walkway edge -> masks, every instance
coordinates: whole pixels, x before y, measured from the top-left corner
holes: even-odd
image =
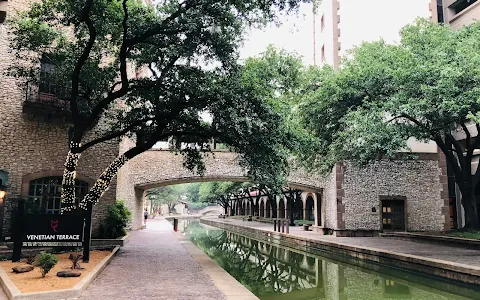
[[[237,232],[253,234],[260,238],[277,244],[292,247],[304,251],[330,252],[335,251],[335,253],[379,264],[397,268],[426,275],[439,277],[464,283],[476,285],[480,285],[480,267],[473,266],[457,263],[396,252],[375,248],[354,246],[337,242],[311,239],[291,234],[286,234],[235,224],[230,224],[225,222],[209,219],[202,219],[201,223]]]
[[[0,282],[7,296],[11,300],[49,300],[73,298],[79,297],[83,291],[87,289],[88,287],[106,267],[117,253],[120,247],[116,246],[110,254],[106,257],[91,271],[79,282],[71,289],[28,293],[23,293],[17,288],[3,268],[0,268]]]
[[[205,274],[207,274],[217,288],[225,295],[228,300],[256,300],[260,299],[257,297],[222,268],[199,248],[191,242],[180,232],[174,232],[175,237],[180,241],[183,246],[192,257],[200,266]]]

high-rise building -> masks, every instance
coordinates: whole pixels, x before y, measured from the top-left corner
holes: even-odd
[[[439,20],[440,23],[442,21],[453,28],[458,28],[462,26],[470,24],[475,21],[480,20],[480,1],[476,0],[438,0],[440,8],[442,9],[443,16],[443,20]]]
[[[316,65],[328,64],[338,68],[341,57],[345,56],[349,50],[365,41],[373,41],[382,38],[388,42],[398,41],[400,28],[420,17],[427,18],[437,18],[431,11],[436,10],[436,0],[317,0],[317,7],[315,15],[315,35],[314,40],[315,54],[315,61]]]

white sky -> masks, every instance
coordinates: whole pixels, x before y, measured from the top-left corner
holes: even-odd
[[[299,13],[281,17],[282,25],[278,27],[272,24],[263,29],[251,29],[246,35],[246,39],[244,44],[240,51],[240,58],[244,59],[251,56],[257,56],[266,50],[267,46],[271,44],[278,48],[282,48],[290,52],[294,52],[303,57],[304,64],[313,64],[313,25],[312,8],[311,4],[302,4]]]

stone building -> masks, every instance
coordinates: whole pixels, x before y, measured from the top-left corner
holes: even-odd
[[[60,209],[60,190],[65,161],[68,150],[68,137],[67,132],[68,122],[67,103],[58,98],[53,91],[57,88],[46,84],[40,85],[39,89],[24,90],[18,86],[19,81],[5,74],[9,66],[15,62],[8,43],[10,37],[8,26],[4,22],[0,26],[0,117],[0,136],[2,140],[2,146],[0,152],[0,178],[3,173],[3,183],[6,195],[0,203],[3,216],[3,237],[10,235],[10,211],[20,198],[33,200],[41,202],[47,213],[57,213]],[[118,142],[111,142],[102,144],[92,148],[83,154],[80,160],[77,175],[77,194],[80,198],[92,185],[97,177],[118,154],[119,150]],[[94,208],[94,231],[99,227],[107,210],[107,205],[115,201],[116,187],[114,183]],[[1,0],[0,5],[0,11],[4,10],[7,19],[11,17],[15,11],[26,9],[31,1],[25,0]]]

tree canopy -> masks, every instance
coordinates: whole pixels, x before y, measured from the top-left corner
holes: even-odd
[[[473,174],[471,164],[474,150],[480,148],[480,139],[474,137],[480,128],[478,124],[471,122],[471,116],[480,112],[480,55],[478,51],[480,44],[480,24],[473,24],[456,30],[421,19],[415,23],[402,28],[400,44],[388,45],[383,41],[364,43],[353,50],[343,62],[339,71],[326,68],[319,71],[317,87],[304,96],[301,111],[303,122],[316,139],[306,156],[312,164],[329,171],[336,162],[346,160],[364,164],[376,159],[398,157],[398,152],[408,150],[407,140],[411,138],[425,142],[434,141],[445,155],[455,175],[455,179],[462,193],[462,203],[466,211],[466,227],[478,227],[477,205],[474,197],[480,174],[480,169]],[[459,128],[465,137],[459,138],[453,134]]]
[[[114,159],[79,205],[85,209],[87,202],[96,202],[108,187],[120,167],[133,157],[149,149],[158,141],[172,136],[181,141],[188,140],[191,146],[179,150],[184,156],[184,166],[201,174],[204,170],[202,158],[210,150],[207,142],[213,138],[221,140],[238,153],[240,163],[248,169],[253,181],[269,181],[271,185],[280,185],[287,166],[285,146],[289,143],[282,116],[250,80],[246,70],[237,64],[238,50],[246,26],[259,26],[276,19],[278,14],[295,10],[302,0],[248,0],[244,1],[210,0],[161,1],[151,5],[139,0],[108,1],[104,0],[45,0],[32,4],[31,9],[21,13],[12,24],[12,45],[17,61],[11,69],[12,74],[23,79],[23,83],[38,85],[45,81],[63,91],[57,96],[68,102],[70,117],[69,123],[70,151],[66,159],[62,195],[62,210],[75,209],[74,180],[78,159],[86,149],[109,140],[127,136],[135,139],[135,146]],[[212,113],[213,122],[205,122],[199,115],[204,112]],[[48,71],[39,67],[40,59],[50,65]]]

